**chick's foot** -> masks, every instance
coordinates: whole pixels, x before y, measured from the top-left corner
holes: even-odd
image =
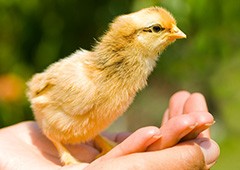
[[[99,135],[95,137],[94,140],[95,144],[101,149],[101,153],[98,155],[97,155],[96,159],[106,154],[107,153],[113,148],[117,145],[116,143],[100,135]]]
[[[53,143],[57,149],[57,150],[59,154],[60,159],[63,165],[69,165],[76,164],[80,164],[81,162],[75,159],[68,150],[64,147],[62,143],[58,142],[52,140]]]

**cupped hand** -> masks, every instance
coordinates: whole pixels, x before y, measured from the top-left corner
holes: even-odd
[[[61,168],[66,169],[126,169],[174,169],[178,168],[183,169],[207,169],[211,167],[217,159],[219,154],[219,149],[217,144],[210,139],[209,128],[214,122],[212,115],[207,110],[207,106],[204,97],[198,93],[191,94],[187,92],[184,91],[174,94],[170,100],[169,106],[164,116],[161,128],[153,127],[154,126],[141,128],[133,133],[121,133],[109,136],[113,140],[119,144],[108,153],[98,159],[94,160],[99,153],[98,149],[92,141],[84,144],[72,145],[67,146],[71,153],[82,162],[86,162],[78,165],[64,166],[62,167],[56,150],[52,143],[43,135],[36,123],[32,121],[28,122],[23,122],[0,130],[0,169],[57,169]]]
[[[191,94],[186,91],[181,91],[174,94],[170,99],[168,108],[164,114],[160,130],[155,127],[146,127],[138,130],[117,146],[107,154],[90,165],[90,168],[94,167],[95,168],[104,167],[108,169],[116,163],[123,161],[127,162],[119,169],[123,167],[126,169],[180,169],[208,169],[214,165],[220,153],[218,145],[210,137],[209,127],[215,122],[213,116],[208,111],[207,105],[204,96],[199,93],[195,93]]]

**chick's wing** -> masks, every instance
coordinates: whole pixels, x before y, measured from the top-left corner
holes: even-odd
[[[44,73],[36,74],[28,84],[29,88],[28,95],[32,104],[36,103],[44,105],[48,105],[55,106],[57,110],[61,109],[65,114],[77,115],[81,115],[87,113],[94,105],[94,101],[96,94],[96,88],[94,84],[86,76],[83,68],[81,63],[74,57],[69,57],[54,64],[49,67]]]

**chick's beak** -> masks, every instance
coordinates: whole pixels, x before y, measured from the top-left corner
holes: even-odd
[[[185,34],[176,26],[174,24],[170,31],[169,38],[174,39],[180,39],[188,37],[185,35],[187,34]]]

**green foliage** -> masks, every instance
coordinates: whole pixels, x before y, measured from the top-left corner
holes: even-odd
[[[0,0],[0,86],[12,82],[12,77],[1,78],[6,75],[13,75],[22,80],[15,84],[23,87],[23,82],[27,81],[33,73],[41,71],[51,63],[70,54],[80,47],[89,50],[98,37],[102,35],[109,22],[117,15],[154,5],[160,5],[172,12],[178,22],[178,26],[189,36],[186,40],[179,40],[168,48],[162,55],[157,67],[149,80],[149,87],[137,96],[134,104],[120,121],[124,122],[125,127],[120,123],[119,129],[129,129],[133,130],[141,126],[154,124],[159,125],[161,114],[167,106],[167,101],[172,93],[180,89],[202,92],[206,97],[210,107],[210,112],[214,114],[218,121],[212,134],[220,144],[222,151],[220,160],[214,169],[239,169],[240,163],[236,159],[240,149],[238,145],[240,126],[238,122],[240,118],[240,93],[238,89],[240,85],[240,52],[239,48],[240,44],[239,20],[240,2],[232,0],[224,1],[214,0],[210,1],[204,0],[199,1],[189,0],[170,0],[166,1],[152,0],[146,1],[142,0],[122,1],[111,0],[99,1],[95,0],[81,1],[74,0],[70,1],[24,0]],[[16,95],[1,97],[7,95],[0,90],[0,128],[23,120],[32,119],[32,115],[25,97],[23,92]],[[133,121],[138,113],[138,121]],[[9,86],[10,91],[15,91],[10,88],[16,86]]]

